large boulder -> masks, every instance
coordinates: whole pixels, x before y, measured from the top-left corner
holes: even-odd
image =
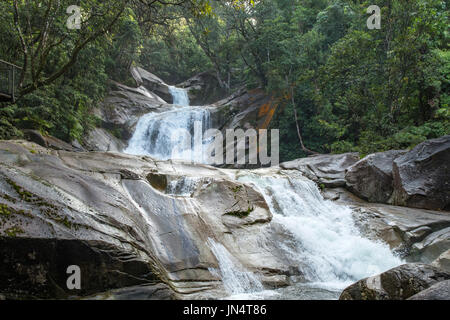
[[[170,92],[169,87],[164,81],[155,75],[142,68],[133,66],[130,71],[132,76],[136,82],[138,87],[143,86],[148,90],[156,94],[163,99],[169,103],[172,103],[173,98]]]
[[[312,156],[291,161],[280,164],[280,167],[284,169],[295,169],[301,171],[305,176],[323,186],[331,188],[345,186],[346,182],[345,177],[345,170],[352,165],[359,161],[359,153],[346,153],[335,155],[331,154]]]
[[[209,72],[203,72],[181,83],[176,85],[176,87],[183,88],[187,90],[190,101],[190,105],[198,106],[201,105],[211,104],[218,101],[222,99],[226,96],[227,92],[224,88],[222,88],[216,76]]]
[[[436,259],[432,262],[432,265],[450,272],[450,249],[449,249],[443,253]]]
[[[83,146],[90,151],[119,151],[123,150],[134,131],[136,125],[140,117],[145,114],[153,111],[157,111],[162,107],[168,104],[157,95],[148,91],[145,87],[141,86],[136,88],[129,87],[113,81],[110,81],[111,90],[101,104],[94,110],[94,114],[101,120],[100,127],[95,128],[88,133],[83,139]]]
[[[393,161],[399,156],[405,153],[406,151],[391,150],[391,151],[377,153],[369,155],[351,166],[346,171],[345,175],[346,185],[349,190],[358,196],[370,202],[374,202],[387,203],[391,196],[393,191],[393,182],[392,171]]]
[[[228,97],[213,104],[208,107],[211,112],[211,123],[212,127],[221,130],[224,137],[226,136],[226,130],[230,129],[255,130],[258,136],[261,129],[267,129],[279,104],[278,100],[273,98],[260,88],[249,90],[242,88]],[[223,166],[239,169],[246,168],[253,168],[262,167],[261,163],[255,164],[246,164],[242,165],[237,164],[237,155],[235,152],[235,160],[233,165],[228,164]],[[226,141],[227,145],[225,146],[224,151],[229,148],[234,149],[234,142]],[[249,143],[246,143],[245,153],[248,154]],[[271,137],[267,137],[268,143],[271,143]]]
[[[146,113],[152,111],[167,103],[155,94],[142,87],[134,88],[126,86],[116,82],[111,82],[111,89],[107,96],[102,103],[99,110],[97,110],[97,114],[102,120],[104,126],[110,129],[114,129],[121,128],[131,121],[136,122],[139,117]]]
[[[125,149],[126,145],[125,141],[118,138],[111,132],[106,129],[102,128],[93,128],[84,138],[83,144],[86,149],[90,151],[103,151],[120,152]]]
[[[43,135],[42,133],[37,130],[25,129],[27,130],[23,130],[25,138],[28,140],[38,144],[43,147],[52,149],[56,150],[75,151],[84,151],[83,147],[82,147],[77,143],[70,144],[66,142],[52,136],[47,135]]]
[[[220,100],[226,96],[227,92],[224,88],[222,88],[216,76],[210,72],[202,72],[175,86],[179,88],[183,88],[187,90],[190,101],[190,105],[202,105],[211,104]],[[155,75],[139,67],[132,67],[130,71],[132,76],[135,80],[138,87],[142,86],[159,96],[169,103],[173,103],[173,98],[170,92],[170,85],[167,84],[161,79]]]
[[[436,210],[450,210],[450,134],[439,138],[426,141],[418,145],[410,151],[394,160],[393,171],[394,192],[393,193],[392,203],[398,205]]]
[[[340,296],[339,300],[404,300],[426,289],[439,282],[450,279],[450,273],[436,267],[424,264],[416,263],[405,264],[389,270],[378,275],[360,280],[345,289]]]
[[[411,256],[415,256],[420,257],[422,262],[430,263],[436,259],[450,247],[450,226],[439,230],[426,236],[423,240],[412,245],[411,252]]]
[[[407,299],[410,300],[450,300],[450,280],[445,280],[447,281],[442,281],[437,283],[426,289],[416,294],[409,298]]]
[[[213,123],[213,127],[220,129],[247,129],[252,128],[257,129],[266,128],[271,119],[272,110],[276,108],[277,104],[272,97],[268,95],[261,89],[248,90],[244,88],[242,88],[231,95],[211,105],[211,118]]]

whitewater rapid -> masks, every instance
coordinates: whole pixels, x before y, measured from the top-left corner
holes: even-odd
[[[385,271],[402,263],[402,261],[392,253],[387,244],[367,239],[360,233],[353,220],[352,211],[349,207],[324,199],[315,183],[305,178],[292,175],[260,176],[253,173],[239,177],[239,181],[251,184],[262,193],[269,206],[273,216],[272,224],[277,224],[295,239],[294,243],[286,243],[281,246],[288,256],[299,265],[300,271],[307,281],[323,288],[333,290],[340,290],[360,279]]]

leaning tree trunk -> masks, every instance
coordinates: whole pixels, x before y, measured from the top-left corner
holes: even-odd
[[[294,113],[294,118],[296,126],[298,138],[299,138],[300,145],[302,150],[307,153],[311,155],[317,155],[320,154],[307,148],[305,146],[303,142],[303,141],[300,129],[298,122],[298,118],[294,97],[293,88],[291,85],[291,100]]]

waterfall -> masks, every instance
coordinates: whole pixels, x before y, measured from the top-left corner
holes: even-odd
[[[324,200],[315,183],[292,171],[266,176],[247,171],[237,172],[240,182],[253,184],[263,195],[273,215],[273,219],[270,226],[273,230],[281,230],[285,236],[277,246],[290,265],[295,264],[308,284],[312,285],[313,291],[317,288],[332,292],[332,298],[346,286],[358,280],[384,271],[401,264],[401,260],[394,256],[387,245],[364,238],[360,233],[353,220],[352,211],[349,207]],[[146,114],[139,119],[134,133],[125,152],[138,155],[148,155],[160,160],[179,159],[203,163],[203,150],[198,151],[195,147],[198,143],[198,127],[201,126],[201,135],[211,127],[210,113],[206,108],[189,106],[189,100],[186,90],[170,86],[170,91],[173,97],[173,105],[165,106],[163,111]],[[227,292],[232,296],[240,296],[249,294],[248,298],[265,297],[279,290],[265,290],[257,276],[248,270],[221,244],[209,239],[208,245],[218,262],[218,269],[209,270],[220,277]],[[166,191],[170,195],[180,197],[190,197],[197,183],[196,179],[186,178],[170,182]],[[297,292],[288,296],[300,297],[298,291],[314,296],[308,289],[295,287],[295,282],[291,289]],[[173,133],[182,130],[188,135],[182,135],[174,139]],[[319,292],[316,298],[324,298],[323,293]],[[208,144],[200,138],[200,145]]]
[[[348,207],[323,199],[315,183],[305,178],[280,175],[269,177],[252,174],[239,177],[239,181],[251,183],[262,193],[268,203],[273,216],[273,223],[280,225],[296,241],[282,246],[287,256],[298,264],[300,271],[308,281],[330,289],[341,289],[358,280],[385,271],[402,263],[398,257],[394,256],[386,244],[373,241],[363,237],[355,225],[352,215],[352,210]]]
[[[263,286],[257,276],[243,267],[229,252],[222,244],[218,243],[211,239],[208,239],[208,245],[218,261],[219,265],[219,270],[211,268],[209,269],[211,273],[216,274],[220,276],[227,292],[234,295],[237,294],[250,293],[263,291]]]
[[[173,86],[169,86],[169,91],[171,94],[173,99],[173,103],[174,105],[185,106],[189,106],[190,103],[188,95],[186,90],[181,88],[177,88]]]
[[[138,122],[134,133],[127,147],[123,152],[136,155],[147,155],[161,160],[178,159],[202,163],[207,148],[202,145],[206,143],[202,140],[203,133],[211,127],[210,113],[208,109],[199,107],[189,107],[189,99],[186,90],[169,86],[174,101],[174,105],[163,112],[155,112],[149,113],[141,117]],[[200,145],[200,149],[195,149],[196,145]]]
[[[194,191],[197,183],[198,183],[199,179],[191,177],[180,177],[182,178],[170,181],[169,180],[166,190],[167,194],[173,195],[176,196],[182,196],[186,197],[191,195]]]

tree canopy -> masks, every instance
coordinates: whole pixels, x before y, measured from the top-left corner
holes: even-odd
[[[19,101],[1,107],[0,138],[19,137],[23,128],[38,129],[68,141],[79,138],[98,121],[92,113],[93,107],[101,101],[108,89],[108,78],[132,85],[128,70],[132,64],[140,65],[171,83],[178,83],[200,72],[209,71],[216,75],[222,88],[230,92],[242,86],[250,88],[261,87],[281,102],[271,126],[280,130],[282,161],[314,153],[358,151],[363,154],[390,149],[408,148],[424,140],[450,133],[449,84],[450,55],[448,49],[448,0],[387,0],[365,1],[337,0],[233,0],[225,1],[191,0],[81,0],[77,1],[59,0],[7,0],[0,3],[1,33],[0,58],[24,67],[20,78]],[[77,4],[82,8],[81,29],[69,30],[66,25],[68,17],[67,6]],[[381,8],[381,29],[368,29],[366,22],[370,15],[366,10],[373,3]]]

